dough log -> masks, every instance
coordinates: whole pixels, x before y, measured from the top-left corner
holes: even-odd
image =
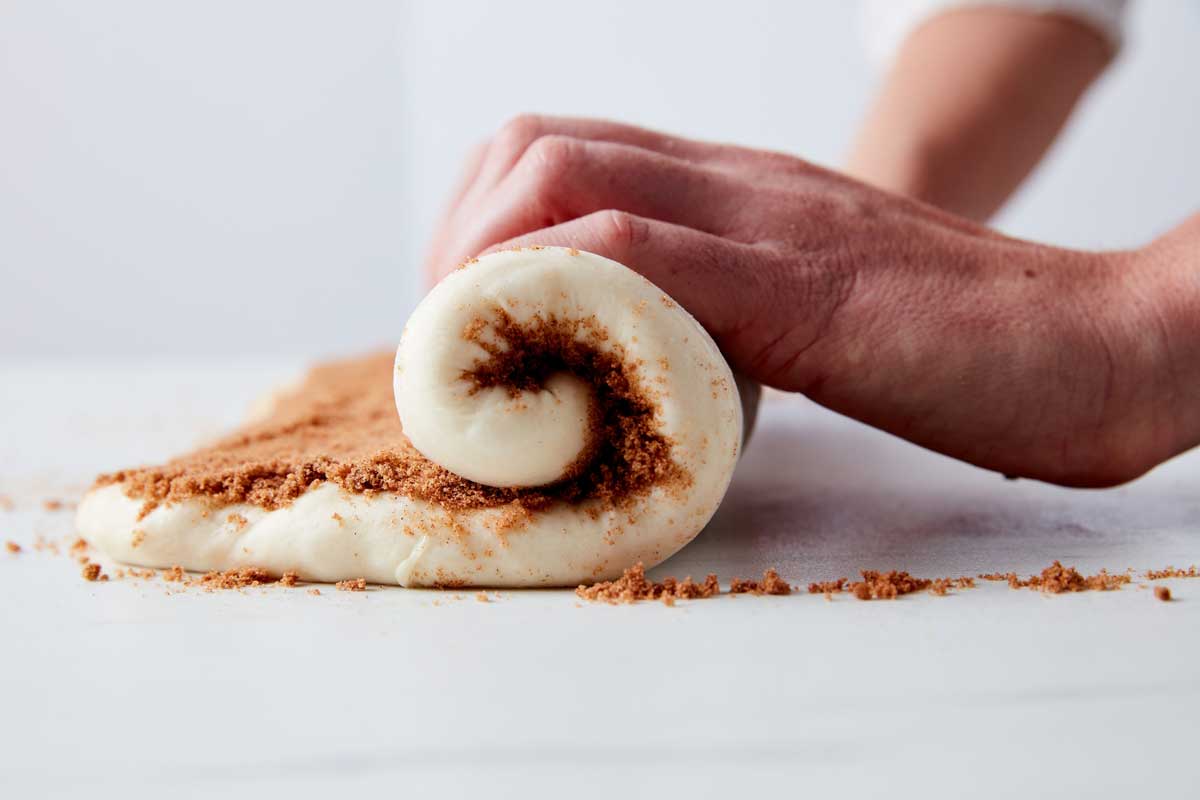
[[[715,512],[729,484],[757,398],[757,387],[740,386],[709,335],[684,309],[646,279],[611,260],[576,250],[545,247],[501,252],[478,259],[451,274],[426,297],[408,321],[395,357],[380,355],[318,367],[304,382],[257,409],[254,419],[222,441],[166,463],[102,476],[79,506],[78,532],[119,562],[204,571],[253,566],[321,582],[357,578],[405,586],[484,587],[565,586],[615,577],[636,561],[656,565],[693,539]]]

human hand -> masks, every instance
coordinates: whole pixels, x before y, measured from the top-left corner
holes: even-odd
[[[804,393],[819,403],[932,449],[1004,473],[1081,486],[1109,485],[1130,479],[1199,440],[1200,409],[1179,401],[1200,388],[1200,339],[1195,332],[1200,285],[1179,269],[1178,236],[1139,252],[1099,254],[1070,251],[1014,240],[926,205],[877,190],[787,155],[698,142],[603,121],[519,117],[476,151],[433,242],[427,271],[435,279],[482,251],[536,244],[570,246],[608,256],[638,271],[673,296],[705,325],[736,369],[769,386]],[[1181,234],[1192,245],[1200,236],[1198,219]]]

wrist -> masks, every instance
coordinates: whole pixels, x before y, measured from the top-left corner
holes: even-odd
[[[1159,443],[1159,460],[1163,460],[1200,444],[1200,294],[1200,214],[1183,226],[1145,247],[1115,258],[1127,270],[1126,291],[1140,311],[1139,322],[1144,327],[1142,361],[1153,366],[1155,393],[1153,408],[1162,421],[1163,434]]]

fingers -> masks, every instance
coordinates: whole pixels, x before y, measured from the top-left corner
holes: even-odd
[[[542,140],[568,138],[584,144],[610,144],[638,150],[647,160],[656,154],[679,165],[688,164],[735,183],[750,184],[761,189],[785,188],[798,177],[818,175],[820,171],[803,160],[780,154],[727,145],[699,142],[610,121],[529,115],[519,116],[507,123],[472,158],[478,161],[468,167],[467,174],[471,176],[455,193],[449,208],[437,227],[426,262],[427,275],[434,282],[465,258],[476,254],[470,247],[461,244],[468,236],[477,250],[503,238],[520,235],[520,228],[503,230],[499,235],[481,233],[481,217],[494,214],[495,193],[514,181],[511,175],[530,162],[541,146],[550,149],[560,145],[542,145]],[[654,209],[640,206],[626,209],[627,202],[591,203],[584,209],[616,208],[655,217]],[[701,225],[703,230],[716,230],[716,224]],[[666,216],[667,221],[677,221],[675,217]]]
[[[703,324],[719,343],[746,327],[762,307],[764,297],[760,255],[752,247],[678,225],[612,210],[597,212],[548,228],[524,235],[489,248],[487,252],[516,247],[539,245],[573,247],[613,259],[640,273],[675,299]]]
[[[511,171],[491,193],[470,219],[459,221],[457,238],[449,249],[447,268],[494,244],[596,212],[611,209],[659,221],[673,223],[720,236],[730,236],[736,229],[734,221],[742,210],[751,205],[751,186],[729,175],[646,150],[622,144],[574,139],[562,136],[544,136],[534,142]]]
[[[602,120],[534,115],[516,116],[503,126],[489,142],[486,158],[479,174],[479,183],[482,187],[495,186],[517,164],[530,146],[540,138],[548,136],[567,136],[578,139],[627,145],[685,160],[700,162],[713,158],[720,146],[680,138],[633,126]]]

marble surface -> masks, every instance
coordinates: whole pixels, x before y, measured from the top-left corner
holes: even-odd
[[[297,372],[299,361],[109,361],[0,363],[0,490],[16,507],[0,513],[0,538],[27,546],[21,555],[0,554],[0,686],[0,794],[6,797],[324,795],[360,791],[513,797],[645,795],[672,791],[711,797],[769,787],[789,793],[837,792],[839,796],[1050,796],[1188,795],[1195,792],[1193,753],[1200,738],[1200,580],[1166,581],[1179,599],[1162,604],[1146,589],[1049,597],[992,584],[942,597],[923,595],[870,604],[843,597],[724,598],[676,606],[583,607],[566,591],[475,593],[380,589],[361,594],[280,589],[167,595],[162,581],[85,583],[69,558],[29,549],[37,537],[69,539],[71,513],[45,511],[42,499],[74,499],[98,471],[164,457],[231,426],[257,393]],[[656,574],[750,576],[771,565],[799,583],[850,575],[863,568],[898,568],[929,576],[1039,570],[1056,558],[1090,571],[1200,564],[1200,452],[1179,458],[1132,485],[1109,491],[1073,491],[1003,478],[944,459],[795,399],[775,395],[764,406],[760,426],[723,507],[709,528]]]

